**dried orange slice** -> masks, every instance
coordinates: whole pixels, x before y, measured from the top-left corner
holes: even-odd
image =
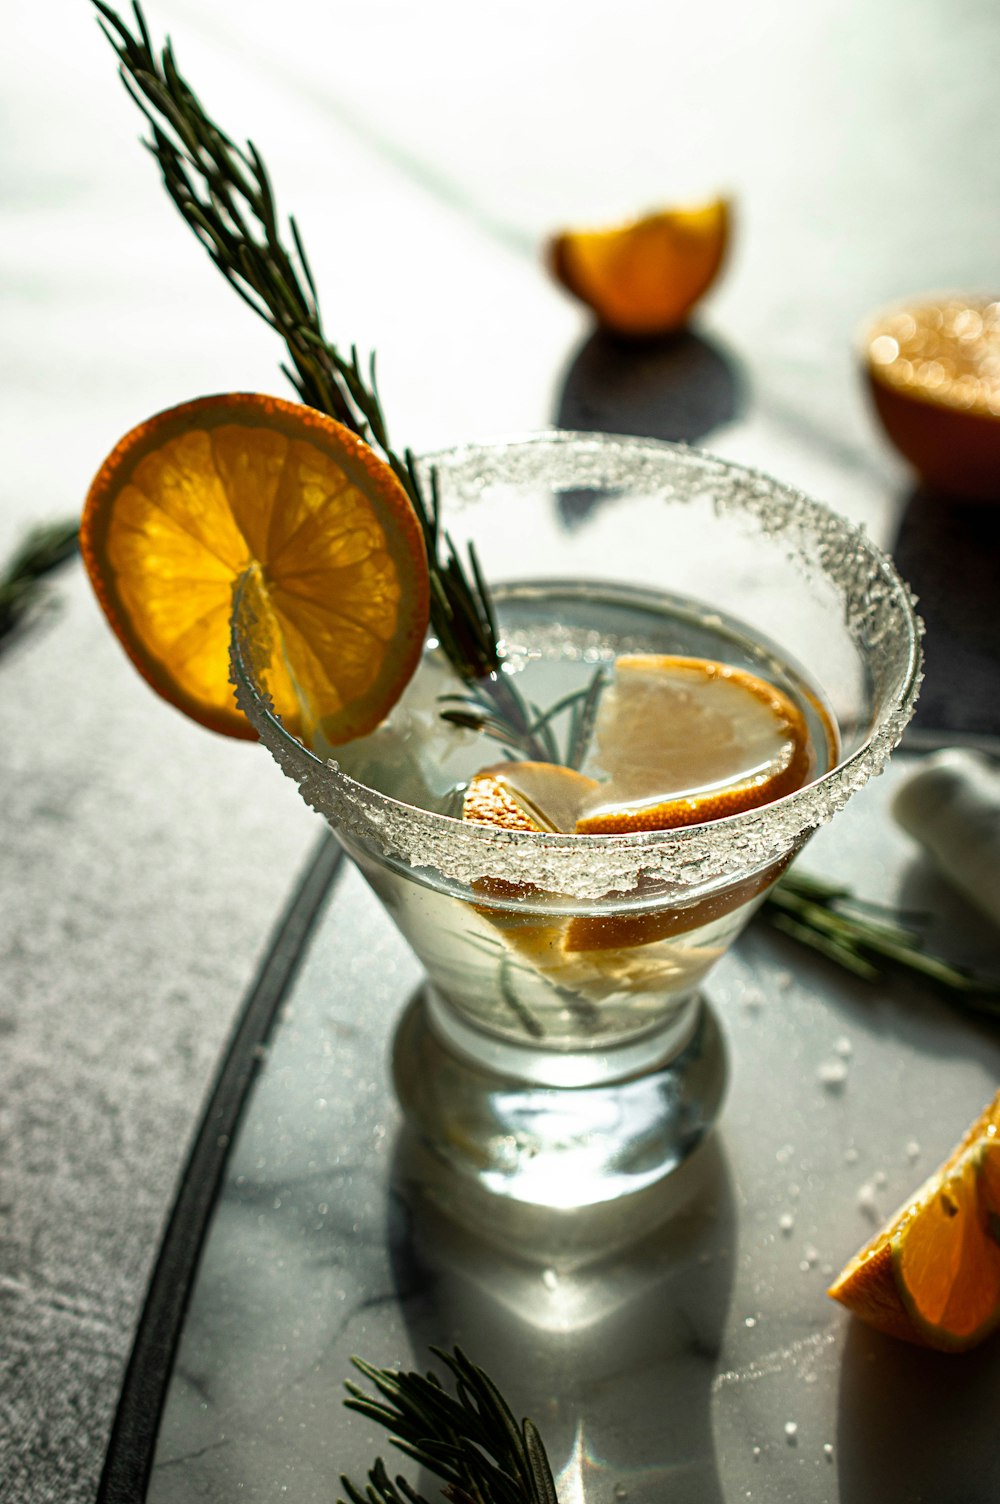
[[[928,1347],[959,1351],[978,1343],[1000,1323],[1000,1091],[947,1160],[844,1269],[827,1292],[857,1316],[883,1332]]]
[[[916,301],[888,310],[875,318],[864,335],[862,354],[870,393],[877,414],[890,440],[928,484],[945,491],[984,500],[1000,500],[1000,298],[951,297]]]
[[[565,231],[552,238],[547,247],[547,260],[555,278],[571,293],[592,309],[602,326],[619,334],[638,337],[656,336],[683,326],[695,305],[715,282],[723,263],[730,235],[731,211],[728,200],[720,198],[697,207],[665,209],[612,229],[589,231]]]
[[[511,761],[485,768],[471,779],[463,797],[463,819],[514,830],[530,830],[538,832],[573,832],[583,801],[599,787],[595,780],[571,768],[559,764],[527,761]]]
[[[371,731],[394,704],[417,666],[428,620],[428,571],[421,527],[407,494],[389,467],[349,429],[305,406],[251,393],[200,398],[153,417],[127,434],[106,459],[89,490],[81,525],[81,550],[98,599],[136,668],[162,696],[201,724],[237,738],[256,735],[236,706],[229,680],[229,623],[234,582],[249,568],[255,572],[270,638],[281,649],[270,686],[276,710],[294,733],[308,720],[334,745]]]
[[[504,763],[484,768],[471,779],[463,797],[462,819],[475,823],[487,824],[510,830],[542,832],[573,832],[582,801],[597,787],[596,781],[566,766],[552,763],[521,761]],[[495,878],[482,878],[472,885],[486,896],[501,899],[520,899],[537,891],[532,885]]]
[[[581,834],[611,834],[669,829],[718,819],[774,801],[801,786],[811,774],[812,762],[808,732],[802,712],[777,688],[743,669],[710,660],[670,655],[635,654],[617,658],[614,678],[601,699],[595,730],[596,759],[609,778],[583,807],[575,829]]]

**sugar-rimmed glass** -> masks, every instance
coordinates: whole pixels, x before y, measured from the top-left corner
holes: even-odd
[[[395,798],[345,770],[378,770],[379,747],[306,748],[272,713],[266,691],[269,647],[254,623],[251,597],[237,594],[232,663],[238,701],[279,764],[330,824],[418,955],[429,979],[396,1031],[395,1085],[410,1124],[435,1154],[488,1190],[545,1207],[584,1206],[644,1189],[683,1161],[717,1116],[725,1065],[719,1029],[700,984],[792,856],[885,763],[912,713],[920,675],[919,627],[908,591],[885,555],[845,519],[766,476],[696,452],[643,439],[560,432],[452,450],[421,461],[425,480],[435,473],[445,522],[458,544],[473,537],[495,590],[508,667],[517,673],[536,660],[599,662],[636,647],[737,660],[796,690],[801,704],[812,705],[819,766],[813,782],[767,806],[686,829],[607,836],[543,834],[470,823],[434,808],[433,768],[421,765],[417,738],[410,768],[391,767]],[[568,951],[567,928],[579,920],[607,939]],[[381,754],[399,763],[401,743]]]

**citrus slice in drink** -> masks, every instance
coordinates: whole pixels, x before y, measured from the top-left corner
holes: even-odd
[[[599,786],[595,780],[571,768],[553,763],[526,761],[510,761],[483,769],[471,779],[463,797],[463,819],[508,829],[541,832],[573,832],[583,803]]]
[[[428,619],[428,572],[421,524],[402,485],[387,465],[349,429],[309,407],[254,393],[199,398],[153,417],[127,434],[106,459],[90,488],[81,522],[81,550],[98,599],[133,663],[159,694],[197,721],[224,734],[251,739],[256,735],[236,705],[229,679],[230,618],[234,585],[248,570],[255,579],[254,599],[275,652],[267,683],[276,711],[294,734],[316,728],[334,745],[372,731],[398,698],[419,661]]]
[[[1000,1092],[974,1122],[950,1157],[847,1265],[827,1292],[861,1319],[885,1333],[927,1347],[961,1351],[979,1342],[1000,1324]]]
[[[612,834],[670,829],[714,820],[767,804],[804,785],[813,767],[804,714],[781,690],[745,670],[711,660],[669,655],[637,654],[617,658],[613,680],[603,694],[596,720],[594,758],[608,778],[584,805],[575,829],[582,834]]]
[[[683,326],[694,307],[716,280],[724,260],[730,234],[731,212],[728,200],[719,198],[702,205],[664,209],[617,227],[600,230],[568,230],[554,236],[547,246],[547,261],[558,282],[593,311],[603,328],[625,336],[642,337],[661,335]]]
[[[862,356],[873,405],[889,439],[927,483],[941,490],[983,500],[1000,500],[1000,298],[950,297],[914,301],[886,311],[874,318],[864,334]]]
[[[800,787],[811,774],[813,764],[807,727],[801,711],[781,690],[745,670],[711,660],[669,655],[633,654],[616,658],[613,676],[601,699],[595,726],[593,760],[608,777],[601,781],[553,764],[513,762],[485,769],[472,779],[464,799],[463,818],[516,830],[573,832],[584,835],[614,835],[663,830],[710,821],[758,807]],[[570,918],[559,926],[559,948],[564,956],[626,951],[701,929],[757,898],[781,874],[788,857],[690,904],[658,902],[653,885],[632,905],[606,906]],[[475,884],[484,895],[499,900],[526,899],[534,889],[490,878]],[[500,927],[535,943],[539,918],[504,916]],[[550,949],[555,931],[545,926],[544,945]]]

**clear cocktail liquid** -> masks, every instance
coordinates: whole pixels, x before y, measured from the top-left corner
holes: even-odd
[[[708,899],[679,902],[655,883],[590,904],[526,886],[488,880],[461,889],[428,867],[416,870],[383,855],[376,861],[348,842],[355,860],[427,968],[444,1029],[478,1033],[477,1054],[496,1040],[508,1071],[522,1046],[524,1073],[562,1085],[578,1079],[568,1058],[613,1051],[620,1071],[629,1044],[655,1034],[668,1043],[672,1018],[680,1020],[700,981],[731,941],[777,871],[753,874]],[[729,663],[775,685],[800,708],[811,744],[813,778],[826,771],[836,759],[832,722],[817,691],[773,646],[693,602],[601,584],[544,582],[505,587],[495,592],[505,665],[526,700],[543,710],[590,684],[599,665],[611,669],[617,655],[641,653],[681,655]],[[409,687],[387,722],[367,738],[329,752],[349,775],[399,800],[461,818],[462,792],[475,773],[504,761],[503,746],[481,733],[457,729],[441,719],[442,697],[462,689],[442,653],[431,642]],[[599,946],[568,947],[572,917],[601,917],[603,934]],[[559,748],[567,744],[569,710],[551,725]],[[593,747],[579,767],[599,780],[603,773]]]

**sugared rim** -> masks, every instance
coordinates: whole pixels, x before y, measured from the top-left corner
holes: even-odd
[[[533,470],[546,452],[554,458],[570,450],[577,459],[603,459],[594,476],[576,476],[566,484],[628,484],[627,473],[615,482],[615,461],[639,462],[642,479],[712,478],[724,482],[734,504],[744,511],[766,509],[771,529],[783,508],[790,526],[806,524],[852,546],[830,555],[863,562],[871,596],[906,652],[895,695],[878,709],[870,732],[854,751],[813,782],[767,805],[706,824],[664,831],[600,835],[557,834],[502,830],[415,807],[363,784],[309,750],[286,730],[255,682],[245,656],[246,633],[240,627],[241,591],[235,591],[230,665],[238,703],[283,770],[299,784],[303,798],[345,836],[414,867],[431,867],[453,882],[468,883],[485,875],[501,876],[585,900],[635,888],[640,872],[668,879],[679,891],[694,894],[736,873],[762,867],[798,844],[810,831],[827,822],[887,762],[912,714],[921,680],[921,626],[911,594],[889,558],[860,529],[831,510],[763,473],[701,451],[665,441],[559,430],[462,445],[421,458],[420,470],[471,471],[470,480],[503,458],[503,480],[514,481]],[[833,581],[830,568],[812,561]]]

